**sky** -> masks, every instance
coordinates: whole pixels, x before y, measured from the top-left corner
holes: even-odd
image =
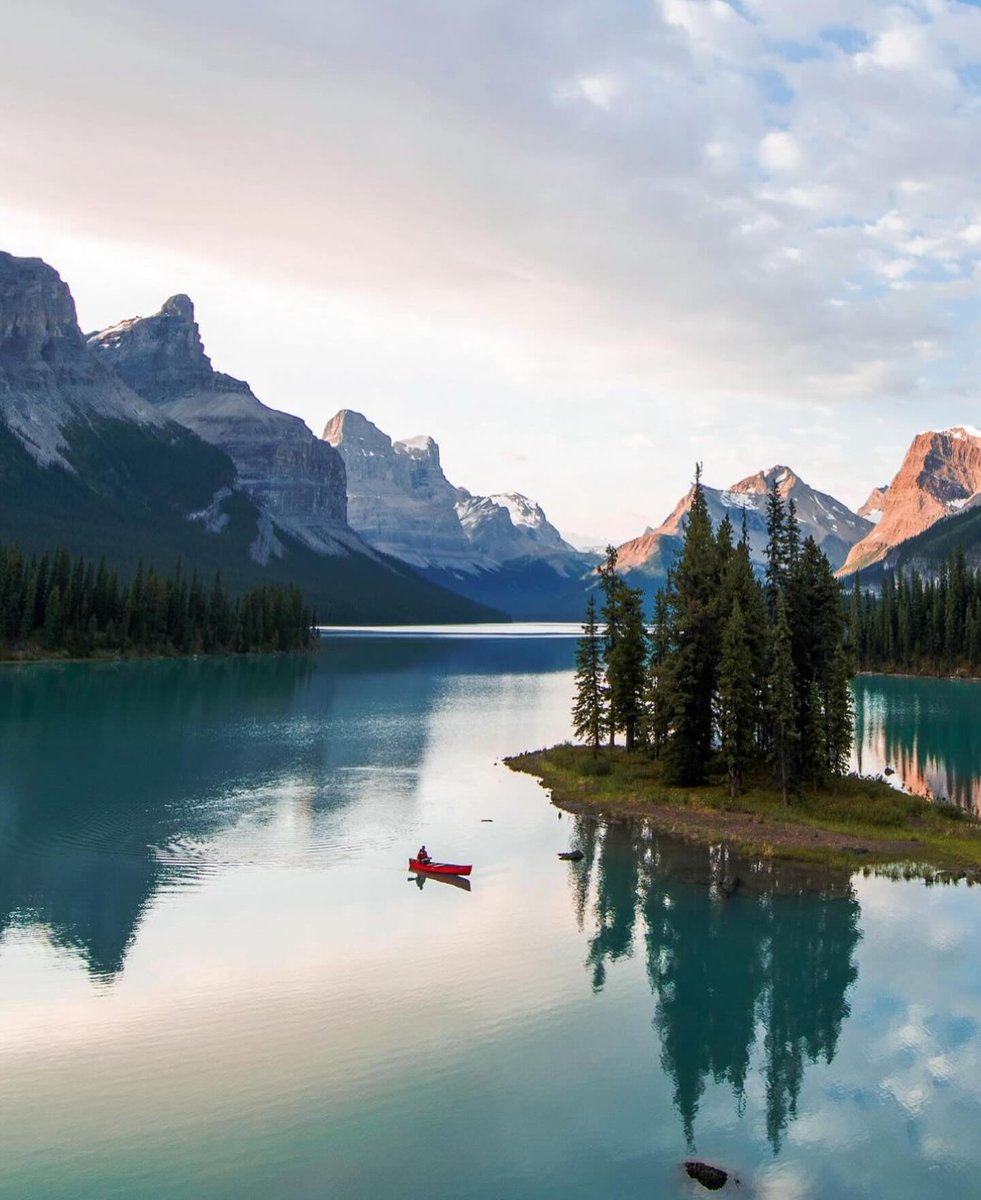
[[[539,500],[560,529],[620,541],[661,522],[688,485],[697,459],[717,487],[779,462],[855,507],[893,474],[916,431],[981,421],[978,395],[981,256],[981,6],[961,0],[283,0],[0,2],[6,49],[0,96],[0,249],[45,258],[70,283],[86,331],[157,310],[169,294],[189,293],[215,367],[249,381],[263,402],[302,416],[317,434],[337,408],[357,408],[392,436],[434,435],[449,479],[479,495],[514,489]]]

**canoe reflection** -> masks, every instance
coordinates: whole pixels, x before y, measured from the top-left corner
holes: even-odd
[[[471,883],[468,878],[456,876],[432,874],[418,874],[409,876],[408,881],[415,882],[420,891],[428,881],[451,886],[466,892],[471,892]]]

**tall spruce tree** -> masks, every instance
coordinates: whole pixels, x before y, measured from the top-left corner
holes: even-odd
[[[577,736],[592,748],[593,756],[597,755],[605,727],[603,657],[598,622],[595,596],[590,594],[587,605],[582,634],[578,644],[576,660],[576,695],[573,710],[573,724]]]
[[[831,661],[828,679],[828,687],[825,699],[825,742],[828,769],[833,777],[844,776],[848,769],[854,734],[854,704],[850,684],[853,669],[848,651],[840,642]]]
[[[796,689],[797,724],[799,735],[795,773],[798,779],[821,783],[837,772],[831,761],[828,739],[828,721],[836,657],[844,641],[844,607],[840,588],[827,559],[811,536],[804,541],[791,572],[788,587],[788,613],[792,636]]]
[[[728,561],[723,573],[720,589],[722,611],[728,616],[737,600],[743,613],[751,663],[751,683],[754,699],[753,733],[756,747],[763,752],[768,744],[765,704],[766,679],[770,626],[764,589],[756,577],[749,551],[748,536],[744,519],[742,534]]]
[[[786,602],[782,594],[778,592],[776,599],[776,613],[771,639],[771,657],[767,693],[771,759],[776,782],[780,788],[784,803],[788,803],[788,792],[792,777],[798,738],[795,676],[791,634]]]
[[[767,601],[771,622],[776,619],[777,596],[784,590],[787,575],[786,562],[786,555],[788,543],[786,532],[786,514],[782,498],[775,480],[767,494],[766,511],[767,541],[766,548],[766,567],[765,572]]]
[[[676,782],[687,785],[700,783],[705,779],[711,758],[714,717],[713,706],[720,636],[718,607],[716,601],[719,582],[718,559],[711,521],[701,481],[701,464],[697,464],[681,552],[670,579],[668,602],[671,618],[671,639],[674,650],[670,664],[671,724],[672,733],[666,759],[669,778]]]
[[[666,593],[663,588],[655,595],[653,618],[649,639],[649,653],[645,711],[645,739],[654,757],[659,758],[668,738],[671,706],[669,664],[671,650],[668,606]]]
[[[604,623],[603,644],[604,663],[608,664],[613,660],[620,635],[622,620],[621,604],[623,596],[620,578],[617,573],[617,548],[611,544],[607,546],[605,561],[597,568],[603,599],[601,614]],[[605,696],[605,711],[609,744],[611,748],[615,745],[616,732],[621,726],[620,715],[617,709],[607,681]]]
[[[730,796],[734,798],[742,786],[744,775],[751,762],[756,712],[752,655],[744,617],[738,598],[736,598],[722,635],[718,680],[718,718],[721,752],[727,773]]]
[[[611,730],[623,729],[625,737],[625,745],[628,752],[635,750],[638,732],[644,721],[644,698],[646,678],[647,640],[643,612],[643,593],[618,579],[616,589],[619,626],[615,640],[606,660],[607,692],[609,699],[609,721]]]

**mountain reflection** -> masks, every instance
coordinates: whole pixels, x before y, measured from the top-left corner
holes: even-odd
[[[271,660],[243,659],[105,666],[75,665],[8,670],[0,698],[0,935],[13,923],[46,925],[56,943],[79,953],[93,975],[107,980],[120,971],[142,914],[155,893],[164,870],[154,849],[179,838],[201,840],[213,834],[221,818],[213,805],[193,801],[214,794],[228,777],[229,757],[223,734],[230,714],[270,717],[288,711],[311,675],[311,661],[301,656]],[[264,751],[253,744],[239,749],[246,759],[265,760]]]
[[[862,676],[854,681],[856,723],[854,764],[859,773],[876,774],[891,766],[909,790],[936,799],[947,800],[981,815],[981,685],[975,682],[904,677]]]
[[[859,907],[847,876],[773,865],[764,872],[718,848],[697,847],[653,835],[638,823],[611,824],[600,833],[595,822],[577,819],[578,842],[587,852],[573,887],[577,907],[587,918],[588,896],[594,896],[587,962],[595,989],[603,988],[608,963],[632,954],[639,939],[643,939],[648,979],[654,999],[653,1023],[659,1039],[662,1067],[673,1083],[674,1099],[688,1143],[693,1146],[699,1102],[708,1079],[731,1086],[740,1114],[746,1106],[747,1082],[760,1029],[767,1135],[776,1153],[788,1123],[795,1116],[806,1063],[833,1059],[842,1025],[849,1012],[846,992],[857,977],[854,954],[859,938]],[[745,883],[731,900],[725,900],[717,884],[736,875]]]
[[[109,981],[121,971],[141,919],[163,884],[185,886],[232,862],[214,860],[218,841],[244,821],[244,854],[251,859],[275,856],[274,840],[253,827],[273,819],[277,805],[291,805],[304,819],[295,823],[295,854],[331,858],[330,822],[372,788],[397,804],[414,798],[434,723],[460,677],[500,676],[506,689],[509,677],[568,670],[575,644],[562,641],[356,638],[325,639],[317,655],[5,667],[0,678],[0,937],[13,926],[43,926],[57,945],[81,956],[92,976]]]

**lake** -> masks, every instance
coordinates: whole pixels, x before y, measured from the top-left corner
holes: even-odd
[[[534,781],[500,766],[501,755],[568,737],[574,642],[559,629],[515,629],[477,638],[468,630],[326,636],[316,657],[8,667],[0,675],[0,1196],[25,1200],[201,1198],[666,1198],[705,1194],[681,1172],[692,1155],[737,1172],[744,1195],[771,1199],[972,1196],[981,1170],[981,888],[823,875],[808,880],[744,867],[751,886],[727,902],[709,885],[723,868],[719,851],[689,849],[623,824],[600,827],[556,813]],[[977,802],[979,689],[970,683],[862,678],[856,685],[863,770],[892,766],[956,802]],[[470,889],[409,877],[405,862],[424,840],[435,857],[475,863]],[[558,850],[584,849],[580,864],[558,862]]]

